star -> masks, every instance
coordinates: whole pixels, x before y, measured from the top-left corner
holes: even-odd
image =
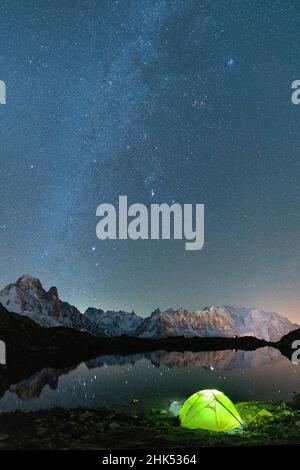
[[[0,237],[1,259],[6,268],[0,277],[0,289],[17,278],[25,271],[39,276],[42,282],[72,293],[69,301],[86,309],[95,297],[120,309],[135,307],[146,316],[159,303],[183,305],[192,309],[216,302],[256,304],[258,294],[267,309],[290,310],[294,321],[299,321],[297,272],[298,254],[300,200],[298,196],[300,135],[297,131],[296,109],[290,105],[290,82],[300,76],[290,76],[292,70],[297,71],[297,54],[292,52],[300,30],[294,17],[295,9],[281,8],[279,0],[271,10],[265,2],[252,2],[250,7],[221,7],[221,2],[189,2],[185,9],[181,0],[174,0],[170,9],[163,2],[127,2],[135,7],[127,9],[124,3],[77,0],[78,8],[69,9],[57,0],[53,0],[54,6],[37,5],[25,13],[15,2],[1,2],[0,29],[7,42],[2,49],[1,76],[10,91],[11,101],[0,109],[1,171],[0,199],[1,211]],[[179,203],[205,203],[206,246],[202,253],[182,252],[179,242],[97,242],[95,238],[96,206],[104,202],[114,204],[121,193],[127,195],[131,203]],[[183,269],[189,273],[187,283],[181,283],[178,274]],[[263,79],[268,79],[267,92],[262,85]],[[141,295],[141,285],[147,285],[147,292]],[[239,261],[232,267],[237,252]]]

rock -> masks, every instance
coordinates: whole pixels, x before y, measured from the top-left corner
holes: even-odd
[[[42,427],[38,426],[40,427],[37,427],[36,432],[37,430],[37,434],[41,435],[40,436],[48,434],[48,432],[47,428]]]
[[[0,434],[0,442],[10,439],[10,436],[6,434]]]

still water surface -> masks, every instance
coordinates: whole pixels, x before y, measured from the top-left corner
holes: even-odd
[[[276,349],[267,347],[249,352],[242,351],[188,352],[183,353],[159,351],[149,353],[124,356],[108,355],[81,363],[70,369],[60,369],[44,368],[30,378],[11,386],[0,399],[0,411],[23,410],[35,410],[56,407],[95,407],[104,406],[121,410],[128,408],[145,409],[156,407],[167,407],[170,401],[176,399],[183,400],[196,391],[207,388],[215,388],[224,391],[234,402],[259,399],[289,400],[295,392],[300,392],[300,365],[294,365]]]

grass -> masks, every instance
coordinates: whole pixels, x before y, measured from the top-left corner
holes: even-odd
[[[4,413],[0,415],[0,449],[79,449],[158,448],[164,448],[214,446],[228,446],[282,444],[300,443],[300,411],[296,397],[293,403],[289,404],[282,402],[261,402],[255,401],[239,403],[236,406],[241,416],[246,423],[245,431],[241,434],[216,433],[203,430],[188,430],[180,428],[177,419],[171,416],[163,410],[153,409],[145,413],[120,413],[101,408],[97,409],[65,409],[57,408],[45,411]]]

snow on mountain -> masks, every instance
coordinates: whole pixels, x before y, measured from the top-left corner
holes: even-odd
[[[136,329],[136,336],[140,336],[146,338],[160,337],[177,336],[198,336],[196,333],[197,329],[193,330],[193,326],[189,323],[192,319],[190,314],[187,310],[181,309],[176,310],[170,309],[162,313],[159,309],[156,309],[150,316],[145,318],[142,324]]]
[[[232,350],[216,351],[204,351],[198,352],[186,351],[182,352],[158,350],[144,353],[138,353],[126,355],[127,356],[114,354],[104,355],[86,361],[85,364],[88,369],[93,369],[99,367],[109,367],[117,365],[133,365],[140,361],[148,360],[156,368],[166,367],[169,368],[203,367],[205,369],[216,370],[233,370],[264,367],[289,361],[281,355],[280,350],[267,346],[253,351]]]
[[[62,325],[67,326],[82,331],[87,331],[93,334],[103,334],[102,329],[87,318],[75,307],[59,299],[58,292],[56,287],[51,287],[48,292],[43,287],[39,279],[26,275],[18,279],[16,283],[11,283],[0,291],[0,302],[6,307],[8,311],[27,316],[36,322],[43,326],[50,327]]]
[[[214,306],[191,312],[181,308],[175,310],[171,309],[161,312],[158,308],[149,317],[141,318],[133,312],[115,311],[105,311],[91,307],[83,314],[75,307],[59,299],[57,288],[52,286],[47,292],[39,280],[31,276],[22,276],[16,283],[10,284],[0,291],[0,301],[9,311],[28,316],[41,325],[49,327],[63,325],[94,334],[110,337],[124,335],[148,338],[159,338],[171,336],[198,337],[217,337],[252,336],[269,341],[276,341],[289,332],[299,328],[299,325],[293,323],[278,313],[262,311],[254,308],[249,308],[229,306]]]
[[[231,325],[232,321],[236,328],[237,336],[254,336],[260,339],[265,339],[268,341],[276,341],[289,332],[298,328],[300,326],[294,323],[293,323],[285,317],[277,313],[273,312],[262,311],[255,308],[234,307],[230,306],[225,306],[221,307],[212,307],[210,310],[214,311],[223,318],[229,322]]]
[[[98,325],[104,330],[104,334],[109,337],[116,336],[124,335],[135,336],[136,329],[143,323],[143,319],[135,314],[134,312],[116,311],[103,311],[103,310],[90,307],[85,311],[84,316],[88,318],[92,322]]]
[[[258,368],[289,361],[283,357],[279,350],[272,347],[267,346],[253,351],[232,350],[216,351],[205,351],[197,352],[187,351],[181,352],[173,351],[169,352],[165,351],[154,351],[143,356],[151,361],[152,364],[159,368],[163,366],[170,368],[174,367],[183,368],[195,366],[212,370],[232,370],[254,368]]]
[[[46,385],[53,390],[57,389],[59,380],[61,376],[69,373],[77,367],[73,367],[62,369],[55,369],[48,367],[42,369],[29,378],[10,386],[9,388],[9,392],[14,393],[20,398],[25,401],[30,400],[37,398],[41,395],[42,391]]]
[[[136,335],[146,338],[156,337],[179,336],[191,337],[195,336],[206,337],[211,337],[222,336],[226,337],[243,336],[252,336],[269,341],[276,341],[289,332],[300,327],[298,325],[291,323],[288,319],[277,313],[260,311],[253,308],[248,308],[228,306],[222,306],[220,307],[210,307],[191,313],[186,310],[181,308],[176,310],[172,309],[162,312],[159,309],[153,312],[150,317],[146,318],[136,331]]]

